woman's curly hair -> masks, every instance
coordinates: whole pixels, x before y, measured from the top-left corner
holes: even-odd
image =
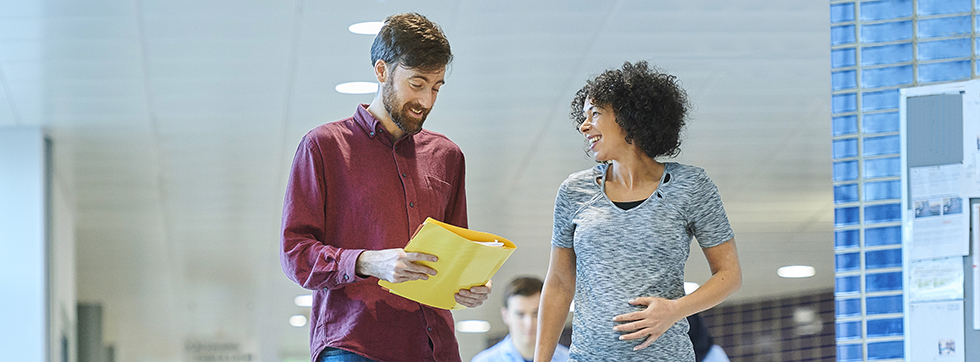
[[[652,158],[663,156],[672,157],[680,153],[680,133],[685,123],[689,105],[686,92],[680,87],[675,76],[663,73],[656,67],[650,67],[646,61],[640,61],[635,63],[625,62],[621,69],[610,69],[589,80],[586,85],[577,92],[571,104],[571,117],[577,126],[581,126],[585,119],[583,108],[586,99],[591,99],[592,103],[614,111],[616,121],[625,132],[627,142],[635,144],[647,155]]]

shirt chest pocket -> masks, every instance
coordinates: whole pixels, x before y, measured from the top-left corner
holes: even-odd
[[[425,190],[423,191],[426,196],[423,205],[425,205],[427,211],[433,214],[432,217],[441,220],[443,219],[451,196],[452,187],[450,183],[443,180],[435,176],[427,175],[424,176],[425,182]]]

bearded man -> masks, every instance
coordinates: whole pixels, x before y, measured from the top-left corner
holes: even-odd
[[[460,361],[451,312],[429,307],[384,291],[378,284],[379,278],[395,283],[428,278],[438,272],[417,262],[437,260],[433,255],[406,252],[402,249],[420,224],[428,217],[467,228],[463,154],[457,145],[443,135],[421,128],[444,82],[447,65],[453,60],[449,43],[439,26],[415,12],[389,16],[372,45],[371,54],[379,89],[371,105],[358,105],[352,117],[318,126],[304,136],[293,159],[283,207],[280,259],[285,275],[314,294],[310,323],[311,361]],[[456,301],[471,308],[481,305],[490,293],[490,284],[458,291]]]

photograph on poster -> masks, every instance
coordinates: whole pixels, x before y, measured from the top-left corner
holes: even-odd
[[[942,204],[942,215],[960,214],[963,212],[962,205],[962,198],[958,197],[953,197],[951,198],[944,198]]]

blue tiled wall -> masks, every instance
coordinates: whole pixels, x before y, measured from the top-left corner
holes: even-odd
[[[835,300],[838,361],[889,361],[904,360],[902,285],[901,176],[899,125],[899,89],[920,85],[967,80],[976,77],[980,66],[976,59],[980,51],[980,42],[973,31],[980,27],[980,21],[972,14],[980,10],[980,0],[835,0],[830,2],[831,121],[835,217]]]

